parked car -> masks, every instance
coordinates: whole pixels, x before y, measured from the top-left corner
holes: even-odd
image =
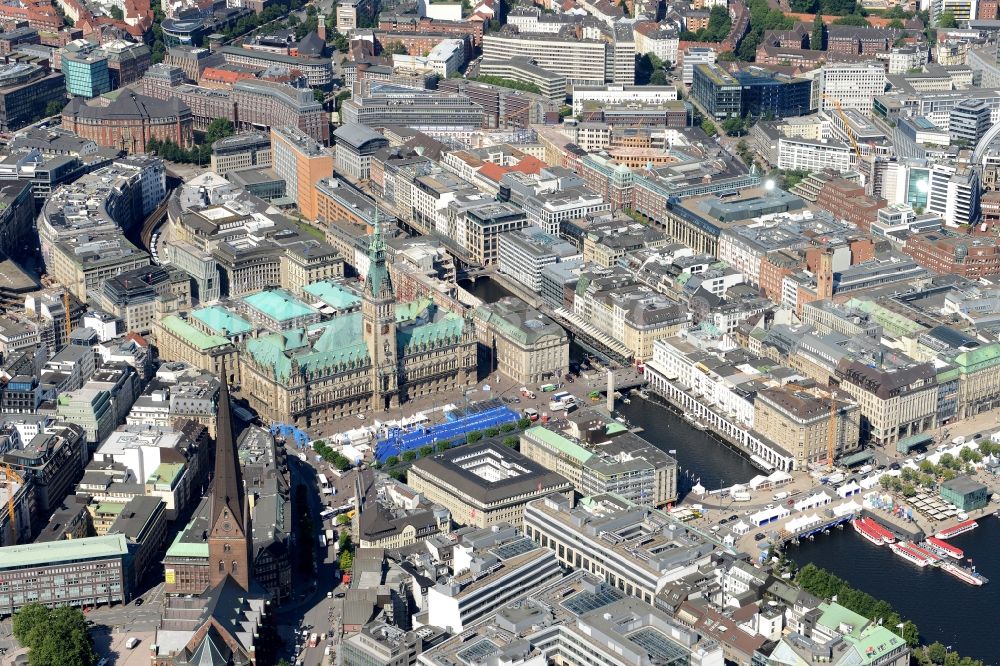
[[[762,533],[758,533],[754,535],[754,541],[760,541],[764,539],[765,535]]]

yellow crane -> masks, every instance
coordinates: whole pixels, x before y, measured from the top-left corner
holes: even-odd
[[[827,466],[832,470],[834,462],[836,438],[836,430],[837,402],[834,394],[831,389],[829,404],[828,432],[827,435]]]
[[[12,545],[17,543],[18,539],[16,524],[16,517],[14,503],[15,490],[13,486],[12,482],[16,482],[23,485],[25,480],[9,466],[8,464],[0,468],[5,475],[7,488],[7,505],[12,537]]]
[[[860,164],[863,157],[858,144],[849,128],[849,120],[843,110],[840,100],[824,93],[821,96],[827,101],[831,102],[844,123],[844,131],[848,138]]]
[[[69,344],[72,327],[70,308],[70,298],[68,290],[64,290],[63,295],[64,315],[65,337],[65,343]]]

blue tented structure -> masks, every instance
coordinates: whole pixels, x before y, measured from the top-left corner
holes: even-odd
[[[434,446],[437,442],[451,441],[463,437],[470,432],[479,431],[515,422],[520,418],[519,414],[499,401],[493,400],[446,412],[446,423],[420,426],[409,432],[398,430],[390,433],[388,437],[377,440],[375,448],[375,456],[378,461],[383,462],[391,456],[397,456],[406,451],[415,450],[425,446]]]

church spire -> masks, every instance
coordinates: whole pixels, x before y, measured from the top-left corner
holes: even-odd
[[[233,431],[228,384],[224,373],[221,377],[221,385],[218,402],[215,469],[212,491],[212,514],[213,524],[226,507],[236,523],[243,526],[243,491],[241,473]]]
[[[215,472],[210,493],[211,517],[208,536],[209,560],[209,585],[215,587],[230,577],[245,590],[249,590],[252,577],[251,521],[246,501],[234,432],[227,379],[224,374],[220,377],[221,383],[217,412]]]

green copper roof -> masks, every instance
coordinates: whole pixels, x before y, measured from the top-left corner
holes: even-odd
[[[322,376],[334,368],[344,366],[353,367],[369,364],[369,352],[362,336],[362,312],[356,311],[341,314],[328,321],[246,340],[246,350],[258,364],[271,368],[274,378],[279,381],[288,381],[292,374],[293,360],[306,375]],[[431,315],[432,302],[427,298],[416,301],[396,305],[397,335],[397,353],[401,354],[420,346],[460,337],[464,330],[464,319],[450,312],[430,323],[416,323]]]
[[[192,543],[181,541],[185,531],[181,530],[177,535],[166,553],[166,557],[180,557],[207,558],[209,549],[207,542]]]
[[[206,334],[195,328],[186,321],[175,315],[168,315],[159,321],[162,327],[176,336],[188,342],[199,349],[205,351],[231,344],[228,339],[222,336]]]
[[[971,351],[961,353],[954,358],[954,362],[959,366],[964,374],[994,366],[1000,363],[1000,344],[994,343],[981,346]]]
[[[358,306],[361,302],[361,298],[354,293],[331,281],[322,281],[308,284],[304,289],[305,292],[337,310],[347,310]]]
[[[534,438],[546,445],[555,449],[565,455],[576,460],[580,464],[584,463],[594,455],[584,447],[557,433],[542,427],[534,427],[527,430],[525,434],[530,437]]]
[[[318,313],[315,309],[296,298],[285,290],[277,289],[261,292],[242,298],[243,302],[252,308],[277,321],[281,322]]]
[[[103,536],[7,546],[3,548],[3,556],[0,560],[0,570],[7,570],[66,562],[74,562],[121,557],[128,555],[128,547],[126,537],[121,534]]]
[[[847,304],[848,308],[856,308],[871,315],[877,323],[884,327],[887,331],[896,335],[911,335],[926,330],[926,327],[898,313],[892,311],[872,301],[856,298],[852,298]]]
[[[146,482],[157,485],[165,485],[172,489],[179,479],[185,467],[185,463],[161,463],[152,473]]]
[[[223,336],[234,335],[240,335],[250,332],[253,327],[248,321],[218,305],[196,309],[190,314],[211,330],[215,334]]]
[[[425,345],[432,345],[447,340],[460,338],[464,330],[464,320],[461,316],[449,312],[436,322],[402,328],[397,331],[397,347],[404,354]]]

